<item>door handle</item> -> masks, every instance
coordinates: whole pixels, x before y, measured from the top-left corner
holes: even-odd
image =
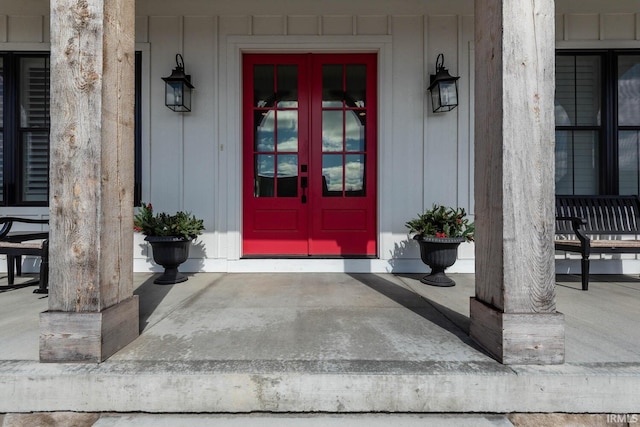
[[[306,204],[307,202],[306,189],[308,186],[308,177],[301,177],[301,186],[302,190],[301,203]]]

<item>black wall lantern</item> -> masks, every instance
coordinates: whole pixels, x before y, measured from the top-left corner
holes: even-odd
[[[191,76],[184,73],[184,65],[182,56],[179,54],[176,55],[176,67],[172,72],[170,76],[161,78],[165,81],[165,105],[172,110],[178,112],[187,112],[191,111],[191,92],[194,87],[191,83]]]
[[[430,85],[428,89],[431,93],[433,113],[450,111],[458,106],[458,98],[457,81],[460,77],[451,76],[443,64],[444,58],[443,54],[439,54],[436,63],[436,75],[430,75]]]

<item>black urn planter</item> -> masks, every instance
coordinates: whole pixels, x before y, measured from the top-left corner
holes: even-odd
[[[170,236],[148,236],[144,239],[149,242],[152,247],[153,257],[154,261],[165,269],[164,273],[154,280],[154,284],[174,284],[186,281],[189,278],[178,271],[178,266],[187,260],[188,258],[191,239],[182,237]]]
[[[415,236],[414,239],[419,243],[421,258],[423,262],[431,268],[431,273],[422,278],[421,282],[432,286],[447,287],[455,286],[455,282],[444,274],[444,270],[454,264],[457,258],[457,252],[458,246],[466,239],[463,237],[447,238],[425,237]]]

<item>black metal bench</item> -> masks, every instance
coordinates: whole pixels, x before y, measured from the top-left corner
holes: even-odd
[[[48,232],[44,231],[26,231],[10,232],[14,223],[41,224],[48,224],[48,220],[44,219],[38,219],[11,217],[0,217],[0,254],[6,255],[7,259],[8,285],[13,285],[15,274],[21,275],[21,259],[23,255],[41,256],[39,287],[33,292],[38,293],[48,293]]]
[[[555,250],[579,253],[583,256],[581,262],[582,290],[588,290],[589,272],[589,255],[596,254],[640,253],[640,240],[636,239],[640,232],[640,198],[636,196],[572,196],[556,196],[556,231]],[[624,235],[633,236],[633,239],[622,239]]]

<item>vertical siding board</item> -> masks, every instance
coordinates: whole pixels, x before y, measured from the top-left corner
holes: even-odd
[[[424,178],[425,187],[424,192],[425,204],[428,208],[434,203],[452,206],[457,205],[458,195],[458,132],[457,121],[461,110],[457,108],[447,113],[433,113],[428,87],[430,74],[435,74],[435,65],[438,54],[442,53],[444,57],[444,65],[452,75],[458,76],[458,20],[456,16],[429,16],[425,54],[426,58],[426,70],[422,92],[425,104],[425,119],[428,123],[425,139]]]
[[[136,43],[149,43],[149,36],[148,32],[149,30],[149,16],[136,16],[135,21],[135,39]]]
[[[168,76],[176,65],[175,55],[182,52],[182,21],[180,17],[158,17],[152,16],[149,21],[149,36],[151,47],[151,101],[150,110],[152,127],[151,132],[151,148],[150,152],[151,166],[151,192],[149,201],[153,203],[156,210],[163,211],[175,211],[182,208],[183,156],[183,118],[190,113],[176,113],[167,108],[164,104],[164,83],[160,78]],[[185,70],[190,73],[190,59],[187,55],[185,59]]]
[[[474,31],[473,16],[468,15],[459,17],[458,58],[460,80],[458,81],[459,89],[458,124],[458,174],[457,205],[466,209],[468,213],[473,214],[473,137],[472,114],[474,102],[473,91],[474,74],[473,65],[473,47]]]
[[[7,42],[8,27],[7,25],[8,17],[5,15],[0,15],[0,43],[5,42]]]
[[[402,16],[393,18],[393,63],[392,76],[393,96],[392,101],[394,116],[392,141],[386,142],[393,145],[393,154],[392,163],[379,169],[379,181],[392,181],[391,193],[386,195],[387,204],[393,207],[390,212],[390,217],[393,218],[394,230],[406,240],[405,220],[421,211],[423,207],[422,199],[423,177],[422,149],[425,97],[424,93],[423,58],[423,16]],[[417,257],[417,251],[412,254]]]
[[[215,190],[217,167],[217,146],[216,129],[217,115],[214,108],[214,101],[216,97],[216,85],[214,67],[216,54],[214,17],[185,17],[184,53],[186,72],[192,75],[192,81],[196,89],[193,96],[192,112],[184,117],[184,171],[183,204],[185,209],[204,219],[207,230],[213,231],[213,220],[214,204],[217,199]],[[194,244],[190,257],[200,258],[205,256],[200,247]]]
[[[215,251],[228,259],[237,259],[240,252],[239,240],[241,219],[241,173],[240,169],[241,161],[241,131],[238,138],[231,139],[230,135],[234,135],[234,129],[240,129],[241,123],[239,97],[241,89],[240,85],[241,75],[233,69],[233,62],[241,58],[234,58],[236,54],[225,41],[228,36],[239,34],[240,30],[247,34],[251,31],[249,27],[250,18],[239,16],[221,16],[218,21],[217,35],[219,42],[218,62],[220,65],[218,69],[218,87],[219,105],[239,105],[234,114],[230,114],[228,108],[221,112],[221,119],[218,123],[218,134],[220,141],[218,154],[219,158],[217,175],[218,193],[219,199],[225,203],[218,203],[215,213],[215,222],[221,231]]]
[[[43,24],[43,34],[42,41],[48,43],[50,42],[50,17],[51,16],[48,15],[44,16]]]
[[[556,14],[555,21],[556,21],[555,32],[555,38],[556,42],[559,41],[564,40],[565,17],[565,16],[561,14]]]

